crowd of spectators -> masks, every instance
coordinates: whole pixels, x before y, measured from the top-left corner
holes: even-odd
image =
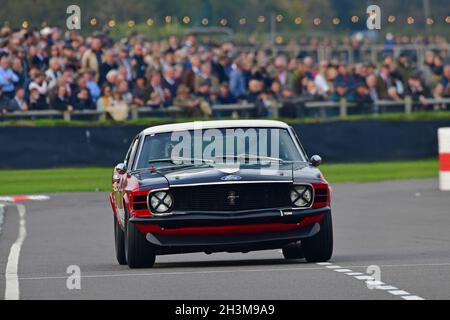
[[[70,112],[77,110],[106,110],[114,119],[121,120],[127,117],[129,106],[148,106],[162,110],[170,106],[178,106],[191,116],[209,117],[225,115],[214,110],[215,106],[245,101],[256,104],[256,116],[270,116],[274,105],[281,102],[284,106],[282,111],[285,116],[299,116],[297,101],[338,101],[344,98],[357,104],[358,108],[351,109],[356,113],[378,113],[377,102],[381,100],[401,101],[407,94],[419,103],[419,109],[433,108],[424,103],[429,98],[450,97],[450,67],[440,52],[428,51],[425,55],[423,67],[419,67],[406,51],[397,56],[387,51],[377,64],[361,62],[350,64],[337,59],[317,61],[309,54],[274,54],[272,50],[256,46],[252,49],[243,50],[229,42],[211,46],[198,42],[195,36],[189,35],[181,39],[173,36],[164,41],[152,42],[138,34],[115,43],[107,34],[101,33],[85,37],[74,31],[64,32],[56,28],[45,28],[41,30],[12,30],[5,26],[0,33],[0,113],[19,111],[51,109]]]

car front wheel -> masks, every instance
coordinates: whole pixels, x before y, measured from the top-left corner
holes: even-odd
[[[332,218],[331,213],[324,215],[324,218],[320,224],[320,229],[319,233],[312,237],[302,240],[302,246],[305,258],[309,263],[326,262],[331,259],[333,252],[333,235]]]
[[[117,220],[117,218],[114,214],[114,226],[115,246],[116,256],[117,260],[120,265],[125,265],[127,264],[125,254],[125,242],[124,238],[125,238],[124,232],[121,228]]]
[[[155,253],[155,249],[153,245],[147,241],[145,235],[140,232],[137,228],[135,224],[131,223],[130,222],[127,214],[125,234],[125,252],[126,260],[128,265],[131,269],[148,268],[152,268],[154,265],[156,257]]]

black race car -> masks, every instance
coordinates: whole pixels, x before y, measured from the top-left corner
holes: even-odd
[[[317,167],[322,163],[320,157],[314,156],[309,159],[293,129],[285,123],[274,121],[213,121],[159,126],[146,129],[134,139],[123,163],[116,166],[112,176],[113,189],[110,199],[114,215],[115,247],[118,262],[131,268],[153,267],[157,255],[199,252],[248,252],[257,250],[282,249],[285,259],[305,259],[309,262],[326,262],[332,257],[333,240],[330,187]]]

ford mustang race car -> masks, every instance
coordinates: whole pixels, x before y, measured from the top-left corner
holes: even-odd
[[[318,168],[321,163],[319,155],[308,158],[294,130],[285,123],[274,121],[215,121],[156,126],[143,131],[132,142],[124,161],[115,167],[112,177],[113,190],[109,196],[114,215],[115,250],[118,262],[131,268],[147,268],[153,266],[157,255],[203,252],[209,254],[217,252],[249,252],[257,250],[281,249],[286,259],[305,259],[309,262],[325,262],[331,258],[333,249],[333,237],[331,207],[331,193],[329,185]]]

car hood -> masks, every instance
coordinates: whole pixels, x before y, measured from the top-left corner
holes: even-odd
[[[293,170],[292,165],[284,165],[276,169],[272,170],[257,168],[230,168],[210,167],[206,166],[175,170],[160,171],[156,174],[149,173],[145,174],[141,173],[139,177],[141,188],[154,188],[156,183],[159,187],[170,187],[184,185],[227,183],[274,182],[272,183],[283,182],[311,182],[320,181],[320,170],[306,165],[298,166]],[[165,186],[161,183],[164,178]]]

